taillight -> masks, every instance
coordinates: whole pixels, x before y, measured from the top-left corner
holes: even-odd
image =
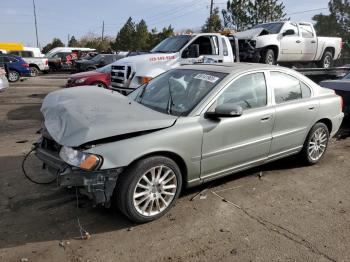
[[[342,40],[340,43],[340,49],[343,49],[344,43]]]
[[[45,65],[48,65],[48,60],[46,60],[45,63]]]
[[[21,67],[29,68],[29,64],[25,63],[21,65],[23,66]]]

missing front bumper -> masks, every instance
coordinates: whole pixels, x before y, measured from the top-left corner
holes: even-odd
[[[105,170],[87,171],[71,166],[67,164],[59,158],[58,154],[51,150],[44,149],[39,146],[35,151],[36,156],[43,162],[49,172],[54,175],[57,175],[57,185],[65,187],[77,187],[80,193],[87,196],[92,200],[94,205],[98,205],[109,206],[118,177],[123,170],[123,168],[118,168]]]

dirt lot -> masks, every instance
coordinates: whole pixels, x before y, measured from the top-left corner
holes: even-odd
[[[57,188],[55,184],[46,186],[33,184],[24,178],[21,169],[21,162],[24,155],[39,136],[35,133],[41,125],[40,105],[45,94],[65,84],[66,75],[46,75],[18,83],[0,94],[0,261],[65,261],[350,261],[350,138],[337,141],[333,140],[325,157],[321,163],[312,167],[304,167],[293,157],[273,163],[193,189],[185,191],[175,207],[164,217],[154,222],[141,225],[132,224],[115,212],[99,208],[93,208],[82,201],[77,209],[74,192]],[[34,158],[30,158],[27,168],[29,173],[38,179],[48,179]],[[91,234],[91,240],[80,240],[78,217],[83,228]],[[257,176],[262,170],[262,177]]]

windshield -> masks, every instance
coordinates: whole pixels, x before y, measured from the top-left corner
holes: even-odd
[[[95,71],[103,73],[111,73],[111,70],[112,64],[113,63],[109,64],[100,68],[96,69]]]
[[[197,104],[228,74],[223,73],[199,70],[185,69],[173,69],[159,76],[129,95],[129,98],[134,100],[145,106],[157,111],[168,114],[179,116],[183,116],[188,115]]]
[[[266,29],[269,33],[274,34],[278,34],[280,31],[284,23],[282,22],[278,22],[274,23],[269,23],[263,24],[259,24],[251,28],[253,29],[258,28],[262,28]]]
[[[349,74],[347,75],[342,79],[350,80],[350,74]]]
[[[100,60],[102,60],[100,59],[104,56],[100,54],[98,55],[97,55],[90,59],[89,60],[96,62]]]
[[[158,52],[165,53],[178,52],[192,37],[191,35],[178,35],[180,36],[176,36],[170,37],[165,39],[156,46],[149,52],[154,53]]]

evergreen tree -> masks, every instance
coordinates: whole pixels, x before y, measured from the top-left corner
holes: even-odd
[[[135,35],[136,31],[135,27],[135,23],[133,22],[131,16],[127,21],[118,33],[114,44],[114,48],[117,50],[135,50],[136,45],[135,40]]]
[[[63,47],[65,46],[62,41],[58,38],[54,38],[51,43],[47,44],[42,50],[42,51],[44,54],[51,50],[52,49],[58,47]]]
[[[234,29],[237,31],[241,31],[247,29],[250,25],[250,21],[249,12],[248,12],[250,4],[250,0],[228,0],[227,2],[227,6],[226,10],[222,10],[222,13],[224,21],[224,25],[225,27],[229,27]]]
[[[218,7],[216,7],[213,11],[213,12],[210,18],[209,16],[206,21],[201,30],[203,32],[218,32],[222,30],[223,29],[221,20],[220,16],[220,12]]]
[[[68,46],[71,47],[77,47],[78,46],[78,42],[74,36],[74,34],[70,39],[68,43]]]
[[[147,26],[145,21],[142,19],[136,26],[135,37],[134,35],[135,50],[146,50],[150,47],[148,46],[149,40],[149,34]]]

